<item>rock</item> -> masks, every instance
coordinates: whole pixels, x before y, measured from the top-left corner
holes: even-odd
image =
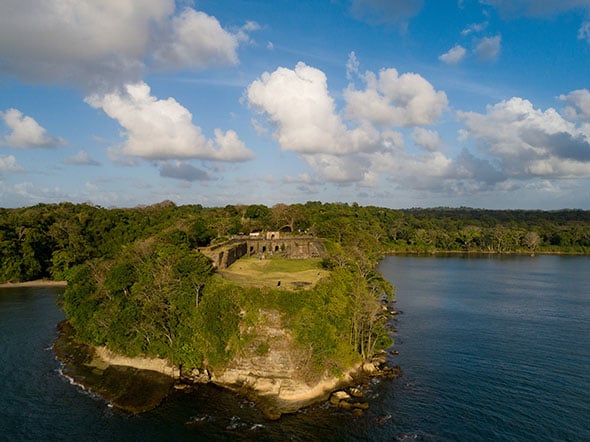
[[[350,395],[355,398],[361,398],[365,395],[364,394],[360,389],[356,387],[353,387],[349,389]]]
[[[362,370],[366,373],[370,374],[374,374],[378,371],[374,364],[370,362],[364,362],[362,366]]]
[[[371,361],[375,366],[379,366],[385,364],[387,360],[387,357],[385,352],[384,351],[374,355],[371,359]]]
[[[355,402],[350,404],[352,408],[356,409],[360,409],[365,410],[369,408],[369,404],[365,402]]]
[[[338,407],[347,410],[349,410],[353,408],[351,403],[347,401],[344,400],[339,402]]]
[[[346,401],[351,399],[350,395],[344,391],[339,391],[333,392],[330,398],[330,403],[334,405],[338,405],[342,401]]]
[[[352,410],[352,414],[357,417],[359,417],[363,415],[365,411],[359,408],[355,408]]]

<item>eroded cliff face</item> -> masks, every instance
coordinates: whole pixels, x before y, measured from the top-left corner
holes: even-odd
[[[74,377],[76,381],[111,401],[116,406],[132,412],[140,412],[156,406],[165,395],[174,381],[177,388],[189,386],[193,383],[212,383],[236,392],[253,400],[268,418],[277,419],[283,414],[292,413],[306,406],[328,399],[333,391],[351,385],[367,370],[360,364],[339,377],[315,373],[311,364],[311,351],[302,349],[296,345],[293,336],[283,325],[280,313],[274,310],[260,311],[256,327],[244,328],[241,332],[249,337],[249,344],[221,370],[203,369],[188,372],[182,371],[164,359],[141,357],[126,357],[110,351],[103,347],[94,347],[76,342],[71,328],[66,322],[56,344],[56,353],[69,369],[67,374]],[[151,394],[149,404],[143,404],[146,391],[151,391],[148,384],[142,383],[142,395],[134,390],[119,399],[122,379],[129,378],[124,384],[138,384],[137,377],[148,373],[164,375],[157,384],[156,394]],[[79,353],[83,355],[72,360],[72,353]],[[117,382],[110,380],[115,373]],[[67,349],[61,342],[69,344]],[[109,386],[115,387],[110,393]],[[169,378],[169,384],[163,381]]]
[[[251,336],[251,343],[237,356],[232,359],[225,370],[210,373],[210,381],[218,385],[236,391],[253,399],[268,418],[278,418],[282,414],[289,413],[316,402],[327,399],[331,392],[353,382],[353,374],[359,373],[359,367],[354,367],[340,378],[331,376],[314,374],[310,364],[311,352],[299,349],[289,331],[283,327],[280,314],[276,310],[260,311],[260,320],[256,330],[249,329],[244,331]]]

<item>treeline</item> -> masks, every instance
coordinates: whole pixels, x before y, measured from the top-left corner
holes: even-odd
[[[311,202],[291,205],[279,204],[269,208],[263,205],[231,205],[221,208],[204,208],[200,205],[177,206],[170,202],[164,202],[153,206],[124,209],[106,209],[85,204],[40,205],[17,209],[0,209],[0,282],[11,281],[16,282],[41,278],[64,279],[71,268],[92,259],[114,257],[124,246],[166,230],[177,235],[191,248],[257,230],[271,229],[297,233],[303,232],[361,249],[373,259],[386,252],[438,252],[449,251],[511,253],[545,252],[554,253],[590,253],[590,211],[575,210],[543,211],[502,210],[498,211],[463,208],[444,208],[397,210],[375,207],[362,207],[356,204]]]

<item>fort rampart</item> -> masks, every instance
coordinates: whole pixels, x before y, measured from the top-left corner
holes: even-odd
[[[204,247],[197,249],[212,260],[214,267],[221,269],[227,268],[237,260],[244,256],[255,256],[263,258],[275,255],[290,259],[296,259],[319,258],[325,256],[325,248],[319,239],[308,236],[299,236],[295,237],[275,238],[261,238],[243,237],[231,239],[223,243],[208,247]]]

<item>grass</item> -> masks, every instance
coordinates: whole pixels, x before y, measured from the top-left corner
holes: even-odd
[[[224,278],[238,285],[246,287],[269,288],[278,288],[288,290],[294,290],[300,288],[311,288],[321,279],[330,273],[321,267],[321,259],[288,259],[275,257],[260,260],[253,257],[251,258],[242,258],[234,263],[230,267],[219,272]]]

